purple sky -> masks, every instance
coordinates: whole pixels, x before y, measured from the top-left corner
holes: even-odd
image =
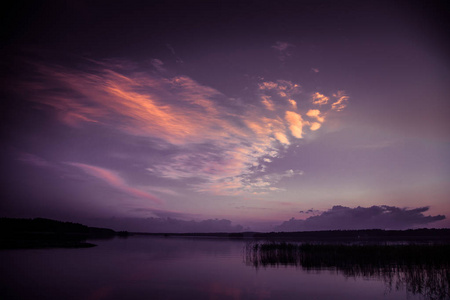
[[[448,10],[443,1],[218,1],[40,1],[31,4],[19,2],[2,16],[3,28],[10,28],[2,37],[2,88],[1,217],[47,217],[121,229],[145,231],[166,231],[312,230],[316,229],[449,227],[450,203],[450,78],[447,22]]]

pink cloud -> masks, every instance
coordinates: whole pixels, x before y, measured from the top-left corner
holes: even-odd
[[[297,109],[297,102],[295,100],[289,99],[288,98],[288,102],[292,105],[292,108]]]
[[[274,46],[273,44],[272,47],[272,48],[277,50],[279,54],[278,58],[279,58],[280,61],[284,61],[289,57],[292,55],[291,48],[295,46],[291,44],[286,42],[277,41]]]
[[[126,193],[128,195],[143,199],[146,199],[158,204],[162,204],[162,200],[146,192],[136,188],[130,186],[116,173],[110,170],[103,168],[86,164],[73,162],[69,162],[68,164],[76,167],[82,169],[86,173],[102,180],[108,184],[116,189]]]
[[[329,98],[324,95],[317,92],[313,94],[312,99],[312,103],[316,105],[323,105],[328,103],[329,99]]]
[[[326,120],[325,119],[321,114],[320,110],[316,109],[311,109],[305,114],[309,117],[317,120],[318,122],[322,123]]]
[[[33,165],[39,167],[53,167],[53,165],[51,163],[44,159],[36,155],[29,153],[20,153],[18,157],[18,160],[28,164]]]
[[[311,123],[310,124],[310,130],[315,131],[319,129],[320,129],[321,125],[321,123],[317,122],[313,122]]]
[[[274,111],[275,110],[274,105],[270,98],[270,96],[263,96],[262,99],[263,99],[262,102],[266,108],[267,109],[271,111]]]
[[[274,45],[271,47],[279,51],[284,51],[288,49],[288,48],[292,46],[292,45],[286,42],[283,42],[277,41],[275,45]]]
[[[303,122],[302,117],[298,114],[294,112],[290,111],[286,111],[286,113],[285,118],[289,125],[289,129],[290,129],[292,135],[297,138],[302,138],[303,136],[303,132],[302,130],[303,126]]]
[[[230,124],[221,118],[216,118],[215,130],[211,132],[211,117],[217,116],[219,113],[210,98],[221,94],[217,91],[200,85],[188,77],[180,76],[171,79],[163,78],[155,78],[148,75],[136,74],[129,76],[104,68],[98,70],[99,74],[94,75],[89,73],[67,70],[51,69],[43,66],[41,71],[47,79],[46,85],[64,88],[69,91],[65,94],[54,94],[44,91],[37,101],[54,108],[61,120],[70,126],[76,126],[81,122],[93,122],[100,123],[115,127],[130,134],[136,135],[157,137],[174,144],[200,141],[207,137],[214,139],[222,137],[228,134],[239,134],[237,127],[230,128]],[[170,101],[177,102],[177,105],[169,104]]]
[[[332,110],[338,111],[342,111],[347,105],[349,98],[345,93],[344,91],[338,91],[337,93],[333,94],[333,97],[337,98],[337,102],[336,100],[332,105]]]
[[[163,163],[156,163],[144,167],[156,176],[173,179],[197,178],[202,182],[193,186],[193,190],[227,193],[235,193],[239,191],[254,191],[258,187],[249,183],[248,178],[259,172],[264,172],[268,161],[277,157],[282,150],[312,131],[318,130],[324,120],[321,114],[310,115],[318,121],[311,124],[300,117],[307,112],[312,103],[302,100],[300,85],[287,80],[265,81],[259,84],[255,93],[262,101],[252,105],[231,104],[228,98],[217,90],[199,83],[187,76],[166,77],[160,74],[137,72],[131,63],[123,62],[94,62],[91,70],[86,71],[38,65],[38,70],[41,75],[40,84],[32,83],[27,85],[27,90],[35,101],[42,104],[42,108],[53,110],[60,121],[69,126],[76,127],[87,125],[103,126],[129,135],[152,138],[182,150],[172,155]],[[149,195],[126,184],[118,174],[108,170],[86,165],[76,165],[85,171],[128,193],[145,198]],[[316,92],[317,104],[325,104],[327,97]],[[336,109],[349,99],[346,95],[336,102]],[[209,145],[209,151],[198,150],[198,145]],[[159,66],[163,66],[163,61],[153,60]],[[310,126],[310,132],[304,132],[304,126]],[[229,105],[236,105],[231,110]]]

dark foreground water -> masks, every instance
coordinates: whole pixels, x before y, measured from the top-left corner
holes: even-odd
[[[93,241],[98,247],[73,249],[0,250],[0,299],[435,299],[448,299],[448,269],[443,271],[425,273],[419,268],[411,269],[411,274],[406,270],[393,268],[389,273],[376,271],[377,266],[373,266],[366,270],[353,271],[327,265],[304,266],[280,260],[261,264],[261,257],[249,256],[248,242],[241,240],[186,238],[161,238],[137,236],[127,238]],[[447,288],[447,291],[435,291],[440,288]],[[419,286],[410,280],[420,281]]]

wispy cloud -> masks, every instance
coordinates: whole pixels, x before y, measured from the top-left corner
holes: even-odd
[[[68,126],[79,127],[90,125],[101,126],[133,136],[146,137],[160,145],[168,145],[177,150],[167,154],[165,162],[149,164],[145,168],[155,176],[175,180],[194,179],[195,183],[191,185],[193,190],[220,194],[259,191],[263,185],[266,190],[276,190],[275,182],[261,182],[251,181],[266,171],[266,165],[272,160],[280,156],[281,151],[321,126],[328,110],[312,110],[314,104],[303,99],[300,85],[287,80],[261,81],[256,84],[255,95],[261,102],[245,105],[230,101],[228,97],[217,90],[199,83],[187,76],[166,76],[169,72],[143,72],[136,64],[124,62],[94,62],[87,69],[70,69],[57,66],[37,65],[38,77],[34,82],[27,83],[24,90],[28,91],[31,99],[42,104],[42,108],[51,108],[59,119]],[[76,166],[122,190],[134,194],[139,193],[124,182],[119,175],[108,170],[78,163]],[[341,98],[337,100],[336,110],[341,110],[348,99],[342,92],[338,92]],[[163,67],[163,61],[151,60],[158,67]],[[279,48],[283,50],[285,46],[280,44]],[[322,103],[326,97],[321,94]]]
[[[337,93],[333,94],[333,97],[337,99],[332,105],[332,109],[336,111],[342,111],[347,105],[349,98],[345,93],[344,91],[338,91]]]
[[[152,66],[158,71],[162,73],[165,72],[166,72],[166,70],[163,66],[164,64],[161,60],[157,59],[152,59],[151,62]]]
[[[166,47],[170,50],[172,54],[175,58],[176,62],[180,64],[183,64],[184,62],[176,53],[174,48],[169,44],[166,44]]]
[[[107,169],[95,166],[85,164],[81,163],[71,162],[67,162],[68,165],[71,165],[81,169],[86,173],[90,175],[100,179],[108,184],[114,188],[134,197],[146,199],[158,204],[163,203],[160,199],[144,191],[137,188],[132,187],[125,182],[117,173]]]
[[[266,108],[267,109],[271,111],[274,111],[275,110],[274,105],[271,99],[270,100],[270,96],[263,95],[262,98],[262,102]]]
[[[295,46],[287,42],[277,41],[273,46],[272,44],[272,48],[278,51],[278,57],[280,61],[284,61],[289,57],[292,55],[291,49]]]
[[[34,154],[22,152],[18,154],[18,160],[31,165],[39,167],[43,167],[47,168],[49,167],[53,167],[53,164],[46,160],[41,157]]]
[[[162,210],[153,208],[143,207],[136,207],[129,210],[129,213],[136,215],[138,215],[141,219],[142,217],[151,218],[155,218],[153,217],[160,218],[169,219],[173,218],[185,220],[188,219],[196,218],[199,216],[196,214],[192,214],[183,212],[167,210]]]
[[[316,105],[324,105],[328,103],[329,99],[329,98],[324,95],[317,92],[312,95],[312,103]]]
[[[262,194],[273,191],[281,191],[282,189],[274,187],[273,185],[276,184],[285,178],[289,178],[291,177],[303,175],[303,171],[290,169],[284,172],[272,173],[268,174],[253,178],[253,179],[249,180],[249,185],[252,186],[252,190],[257,194]]]
[[[171,78],[154,77],[137,73],[132,77],[104,68],[91,73],[41,67],[41,71],[48,81],[38,87],[42,92],[37,100],[54,108],[63,122],[73,126],[85,122],[101,123],[118,129],[130,134],[160,138],[174,144],[199,141],[208,138],[217,139],[221,132],[228,132],[229,123],[218,117],[214,130],[208,130],[212,127],[210,117],[215,117],[219,114],[210,98],[221,94],[215,90],[198,84],[190,78],[183,76]],[[60,92],[49,92],[53,88],[61,88]],[[233,132],[238,128],[232,128]]]

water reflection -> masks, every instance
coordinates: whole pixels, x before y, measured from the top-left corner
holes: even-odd
[[[293,247],[283,255],[273,255],[274,251],[266,251],[258,246],[256,252],[246,245],[246,240],[231,240],[220,238],[162,238],[142,236],[132,236],[126,239],[94,240],[98,247],[86,248],[65,248],[10,250],[0,250],[0,299],[65,299],[69,300],[88,299],[105,299],[109,300],[134,299],[206,299],[264,300],[277,299],[289,300],[306,299],[363,299],[372,300],[422,299],[423,290],[414,295],[404,289],[396,290],[396,278],[392,277],[392,293],[386,293],[385,281],[376,279],[366,280],[362,276],[352,275],[351,268],[336,267],[339,262],[317,262],[311,256],[309,260],[303,259],[299,255],[301,248]],[[364,276],[375,276],[361,265],[360,269]],[[247,266],[243,261],[243,248],[247,262],[252,266],[257,262],[258,269]],[[428,271],[429,277],[449,278]],[[259,259],[258,252],[263,253],[264,259]],[[322,272],[326,267],[332,272]],[[285,249],[279,248],[281,254]],[[268,267],[276,265],[284,267]],[[417,277],[422,275],[411,273]],[[317,249],[311,252],[318,253]]]
[[[450,283],[450,245],[337,245],[277,243],[248,243],[245,248],[245,263],[256,268],[272,266],[293,266],[298,267],[308,272],[326,270],[342,274],[347,277],[353,277],[374,278],[383,280],[390,291],[406,288],[411,294],[423,296],[427,299],[450,299],[449,287]]]

